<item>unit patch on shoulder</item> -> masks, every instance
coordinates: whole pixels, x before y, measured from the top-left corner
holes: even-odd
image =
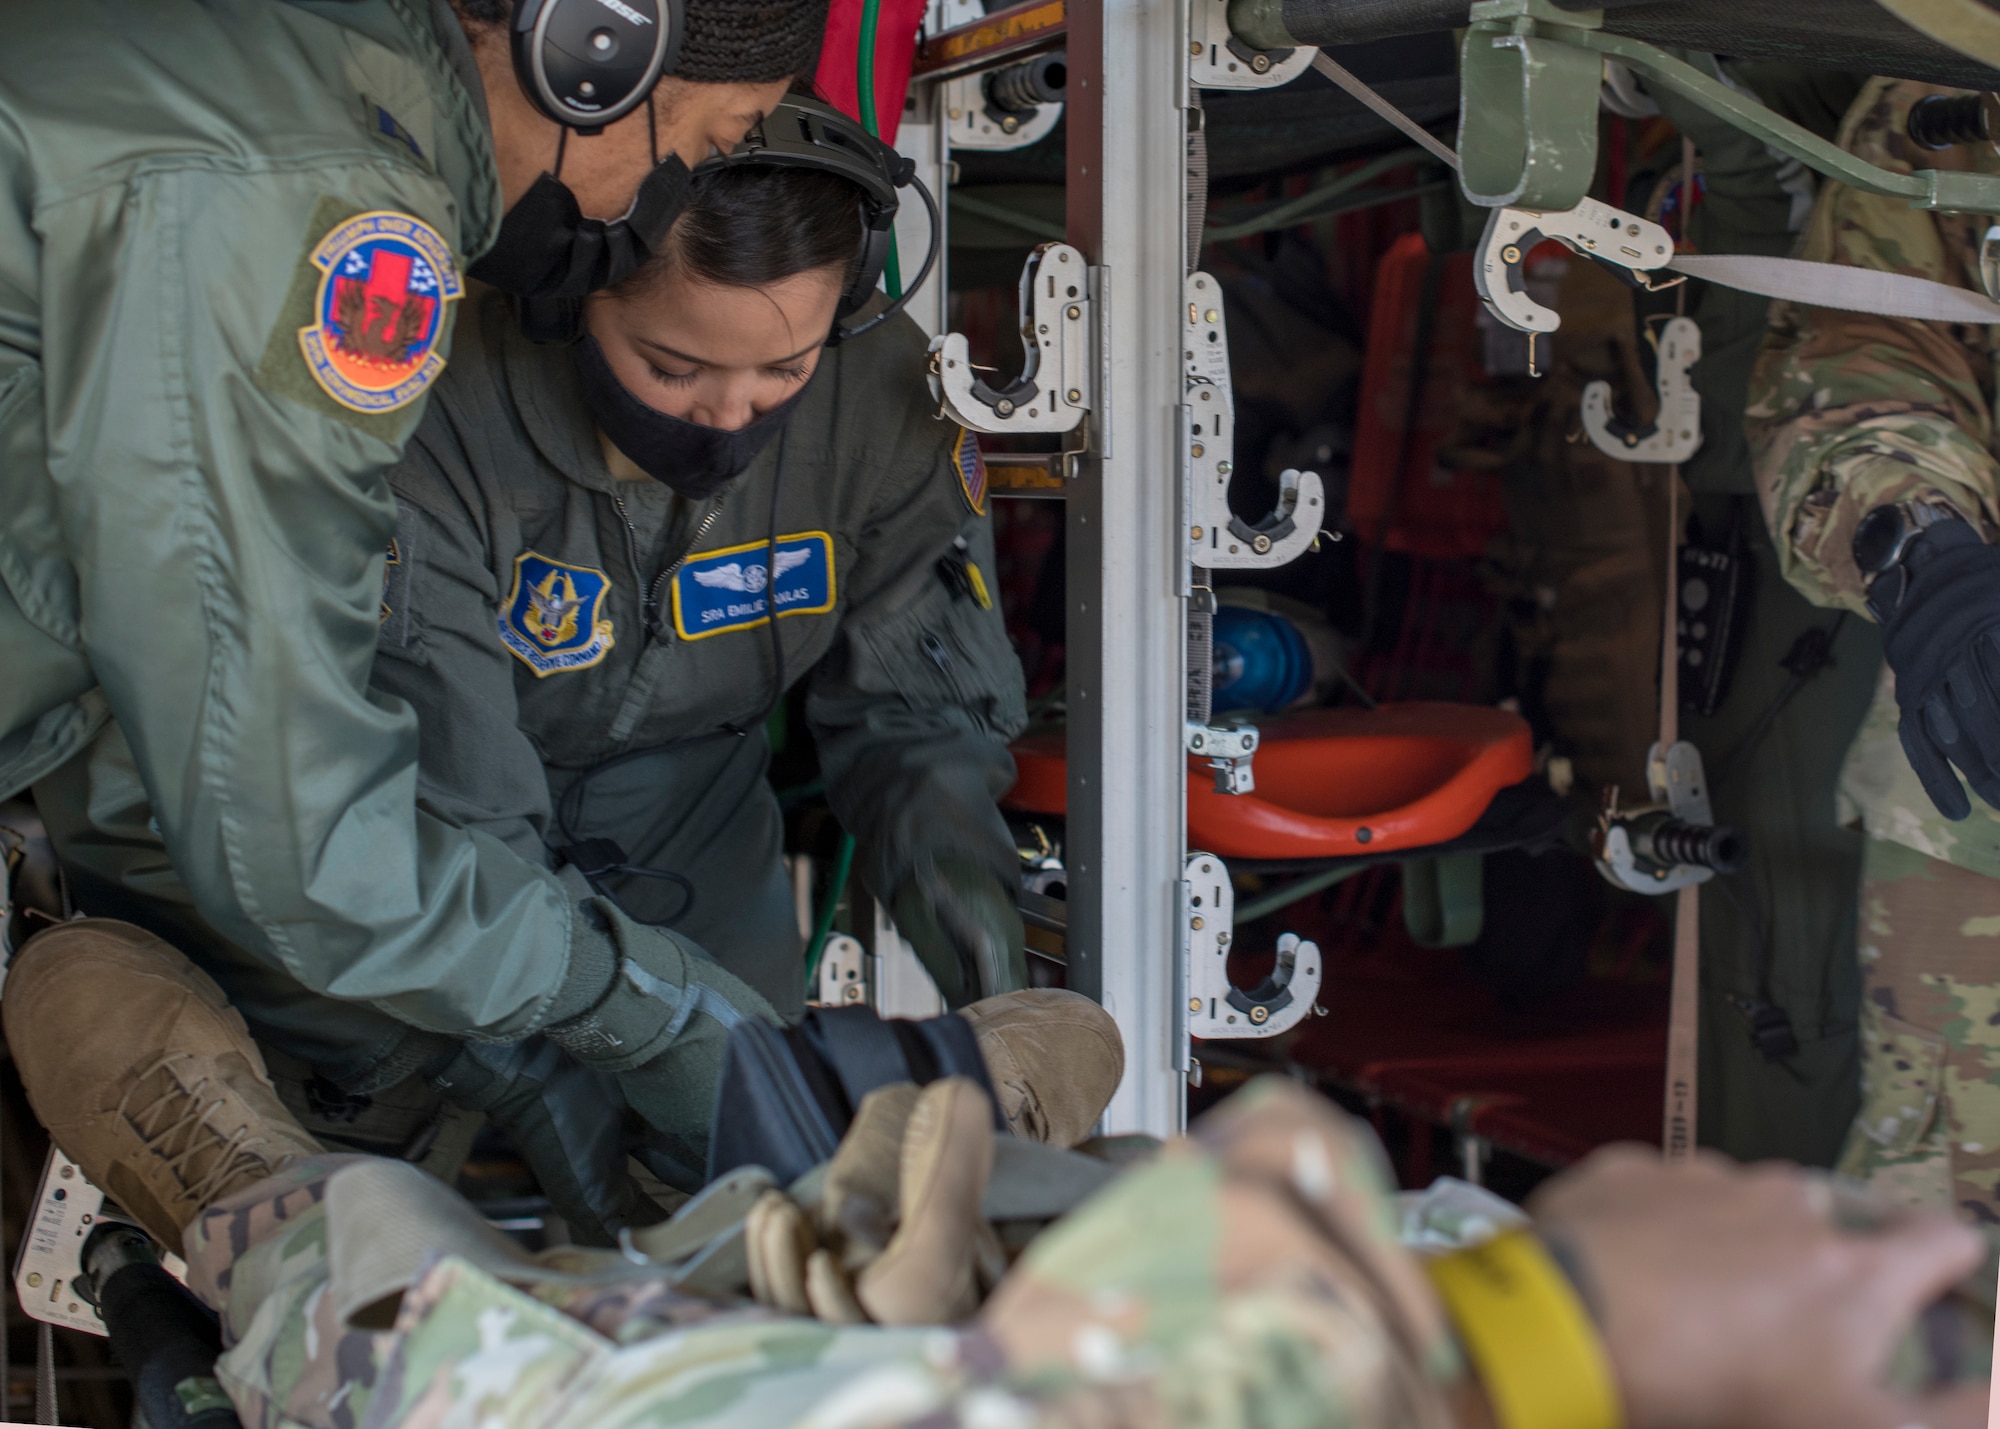
[[[601,662],[614,643],[613,622],[602,612],[610,584],[605,572],[564,564],[530,551],[516,557],[513,584],[498,623],[501,642],[539,676],[591,667]]]
[[[826,612],[834,607],[836,595],[833,543],[829,533],[816,531],[780,537],[767,565],[767,542],[754,542],[691,556],[675,575],[671,591],[673,623],[681,638],[688,640],[765,625],[774,602],[779,617]]]
[[[984,515],[987,496],[987,472],[975,435],[971,430],[962,428],[952,453],[952,464],[963,495],[974,515]]]
[[[446,363],[439,353],[448,304],[461,296],[462,284],[449,246],[433,228],[406,214],[376,210],[350,218],[330,230],[308,256],[321,275],[312,311],[313,322],[298,331],[298,341],[313,380],[338,404],[361,413],[387,413],[412,403],[434,382]]]

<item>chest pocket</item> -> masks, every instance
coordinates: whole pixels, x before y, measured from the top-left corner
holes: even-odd
[[[675,575],[671,591],[671,617],[679,638],[691,641],[767,625],[774,605],[778,618],[832,611],[838,596],[834,542],[828,532],[814,531],[781,536],[767,559],[767,543],[759,541],[691,556]]]

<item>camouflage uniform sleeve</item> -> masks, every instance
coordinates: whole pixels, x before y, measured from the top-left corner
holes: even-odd
[[[1756,464],[1756,483],[1784,575],[1815,603],[1863,611],[1864,586],[1849,552],[1860,517],[1877,506],[1935,492],[1993,535],[2000,532],[2000,474],[1993,455],[1991,331],[1985,327],[1921,322],[1779,303],[1753,373],[1745,422]],[[1807,231],[1801,257],[1923,277],[1958,286],[1978,288],[1977,251],[1982,219],[1914,210],[1906,202],[1831,183],[1823,187]],[[1903,132],[1908,108],[1925,94],[1953,92],[1912,82],[1876,79],[1866,85],[1842,125],[1842,147],[1889,170],[1970,166],[1971,149],[1933,153],[1915,150]],[[1978,166],[1996,166],[1990,154]]]
[[[1387,1160],[1367,1128],[1312,1093],[1268,1076],[1237,1093],[1151,1162],[1121,1177],[1039,1237],[1010,1270],[976,1322],[1005,1368],[997,1390],[1035,1407],[1034,1425],[1091,1424],[1229,1429],[1272,1423],[1310,1423],[1332,1429],[1447,1429],[1455,1420],[1451,1401],[1470,1373],[1449,1324],[1415,1257],[1399,1243]],[[960,1395],[951,1415],[921,1421],[963,1429],[975,1423],[973,1396]]]
[[[509,1265],[480,1244],[477,1212],[443,1192],[396,1206],[401,1238],[459,1252],[413,1265],[391,1329],[370,1331],[340,1318],[339,1307],[367,1303],[380,1286],[358,1272],[332,1177],[361,1157],[307,1160],[210,1208],[187,1232],[192,1282],[223,1315],[228,1348],[216,1370],[249,1429],[432,1429],[472,1421],[502,1429],[725,1429],[843,1424],[910,1429],[1076,1429],[1245,1429],[1307,1423],[1327,1429],[1452,1429],[1454,1397],[1469,1387],[1467,1363],[1416,1259],[1399,1244],[1387,1165],[1366,1126],[1283,1078],[1263,1078],[1202,1120],[1191,1136],[1117,1179],[1034,1242],[972,1324],[959,1328],[827,1324],[727,1302],[706,1304],[623,1262],[609,1270],[550,1255]]]

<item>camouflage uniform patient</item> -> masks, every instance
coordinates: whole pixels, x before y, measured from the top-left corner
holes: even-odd
[[[1864,1234],[1835,1227],[1825,1185],[1791,1168],[1733,1169],[1714,1159],[1669,1172],[1646,1152],[1607,1152],[1539,1194],[1536,1225],[1422,1265],[1399,1245],[1380,1153],[1362,1126],[1286,1080],[1256,1082],[1178,1141],[1121,1174],[1057,1148],[996,1137],[984,1090],[960,1077],[871,1093],[833,1160],[786,1190],[762,1189],[739,1218],[752,1298],[699,1293],[685,1254],[727,1226],[693,1227],[695,1207],[638,1242],[656,1263],[575,1247],[529,1256],[407,1162],[320,1152],[279,1103],[243,1024],[211,981],[167,945],[133,929],[114,941],[83,923],[44,933],[10,971],[5,1026],[36,1112],[87,1173],[169,1243],[184,1243],[192,1287],[221,1314],[226,1349],[215,1370],[249,1429],[427,1426],[965,1426],[1341,1426],[1860,1429],[1983,1423],[1984,1378],[1965,1391],[1893,1389],[1889,1362],[1917,1313],[1980,1260],[1977,1236],[1940,1215],[1918,1215]],[[1035,1185],[1105,1183],[1008,1264],[995,1230],[1005,1162],[1040,1156]],[[1110,1090],[1069,1110],[1053,1141],[1095,1121]],[[124,1011],[114,1032],[87,1011],[111,998]]]

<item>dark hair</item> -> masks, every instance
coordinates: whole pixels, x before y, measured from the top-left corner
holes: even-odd
[[[692,280],[721,286],[759,288],[805,272],[836,267],[843,292],[854,277],[861,255],[861,190],[850,181],[830,173],[770,165],[746,165],[703,172],[692,181],[688,201],[657,253],[613,290],[618,298],[636,297],[679,267]]]

